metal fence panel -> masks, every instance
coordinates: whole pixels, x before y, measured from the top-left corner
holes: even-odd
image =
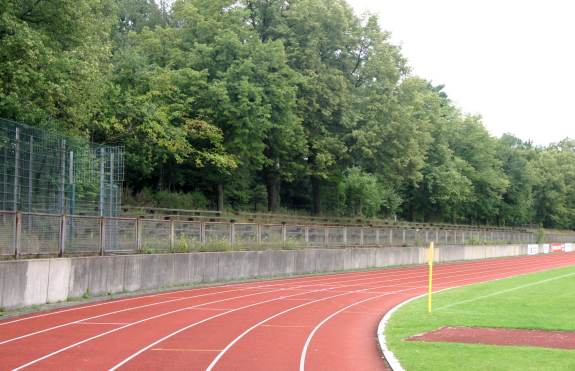
[[[304,226],[292,225],[286,225],[286,244],[292,244],[296,246],[305,246],[305,235],[306,235]]]
[[[314,226],[308,228],[308,245],[311,246],[323,246],[325,243],[325,231],[323,227]]]
[[[156,251],[169,251],[171,246],[171,221],[149,220],[140,220],[140,238],[142,249],[145,250],[150,249]]]
[[[136,223],[136,219],[106,219],[104,225],[104,242],[105,252],[115,253],[126,252],[133,252],[137,251]],[[153,248],[155,247],[150,245],[149,248]]]
[[[261,225],[260,230],[261,235],[260,236],[260,240],[262,245],[269,246],[275,246],[283,244],[283,229],[282,225]]]
[[[327,230],[327,238],[328,236],[327,245],[330,246],[341,246],[345,245],[345,232],[344,227],[328,227]]]
[[[390,245],[390,241],[391,231],[390,229],[379,228],[379,245],[382,246],[388,246]]]
[[[399,246],[403,245],[404,241],[403,236],[404,238],[403,230],[401,229],[393,229],[392,231],[391,229],[392,237],[392,245],[395,246]]]
[[[205,238],[207,243],[230,243],[230,225],[227,223],[205,223]]]
[[[56,215],[47,215],[26,214],[22,215],[20,255],[57,255],[60,249],[61,217]]]
[[[361,228],[357,227],[348,227],[347,230],[347,245],[352,246],[360,246],[361,244]]]
[[[366,246],[373,246],[377,245],[377,230],[373,228],[364,228],[363,231],[363,245]]]
[[[433,240],[439,245],[452,244],[511,243],[535,242],[536,233],[505,230],[496,231],[473,229],[445,230],[441,229],[377,228],[353,226],[289,225],[264,225],[249,223],[204,222],[126,218],[104,218],[88,216],[67,216],[52,214],[0,212],[0,256],[15,256],[16,240],[20,247],[19,256],[53,256],[62,254],[99,254],[102,248],[104,253],[116,253],[137,252],[139,246],[143,252],[188,251],[199,249],[201,244],[219,242],[247,248],[268,247],[284,247],[361,246],[392,246],[412,245],[423,246]],[[574,242],[575,235],[560,233],[546,233],[545,242]]]
[[[0,214],[0,255],[14,255],[15,251],[15,236],[16,214],[11,214],[8,213],[4,214]]]
[[[66,217],[66,243],[64,252],[69,254],[80,253],[98,253],[100,250],[100,220],[96,218],[76,217]]]
[[[191,249],[201,243],[201,223],[197,222],[184,222],[174,221],[174,248],[179,250],[180,249],[186,250],[187,249]]]
[[[408,246],[412,246],[416,245],[417,239],[417,232],[418,231],[414,230],[406,229],[408,230],[404,230],[405,235],[405,239],[404,243]]]

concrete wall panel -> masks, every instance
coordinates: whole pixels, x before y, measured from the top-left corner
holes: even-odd
[[[155,289],[179,285],[279,276],[403,265],[423,264],[427,262],[427,248],[399,247],[371,248],[348,248],[334,249],[276,250],[241,252],[221,252],[178,254],[161,254],[26,260],[0,262],[0,306],[9,309],[64,300],[85,295],[105,295],[110,293],[131,292],[143,289]],[[459,246],[437,247],[435,255],[436,262],[470,260],[527,254],[527,246],[519,245],[500,246]]]
[[[50,266],[48,279],[47,298],[47,302],[58,302],[67,300],[69,296],[69,286],[71,274],[71,259],[67,258],[61,259],[52,259],[48,262]]]

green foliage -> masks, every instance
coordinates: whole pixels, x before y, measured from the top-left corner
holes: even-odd
[[[363,171],[357,167],[353,167],[346,171],[343,182],[343,188],[348,213],[355,216],[363,216],[372,217],[376,216],[384,201],[382,193],[376,177]]]
[[[537,231],[536,240],[537,244],[540,244],[545,243],[545,232],[544,228],[540,227]]]
[[[128,204],[136,206],[158,207],[176,209],[205,209],[210,207],[211,205],[210,201],[201,192],[192,192],[186,193],[180,192],[154,191],[149,188],[145,188],[142,190],[134,194],[128,190],[125,192],[124,201]]]
[[[308,213],[400,218],[414,221],[512,225],[541,224],[545,227],[575,228],[575,142],[569,139],[541,149],[507,134],[499,139],[488,134],[479,117],[463,115],[440,87],[412,73],[399,47],[393,44],[375,16],[356,16],[345,0],[162,0],[0,0],[0,116],[125,147],[129,204],[174,208],[204,208],[225,207],[236,210],[303,210]]]

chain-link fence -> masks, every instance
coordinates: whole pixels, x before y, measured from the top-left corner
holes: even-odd
[[[124,173],[123,152],[121,148],[93,144],[81,138],[63,136],[43,129],[31,127],[0,118],[0,210],[81,215],[118,216],[120,211],[122,188]]]
[[[425,246],[432,241],[439,245],[522,244],[541,242],[566,243],[575,241],[575,233],[545,233],[543,241],[537,241],[536,233],[524,230],[468,228],[464,229],[369,227],[362,226],[265,224],[143,219],[139,218],[80,216],[0,211],[0,257],[21,257],[134,253],[206,251],[273,249],[286,249],[312,247],[336,248],[350,246],[356,247],[369,246]]]

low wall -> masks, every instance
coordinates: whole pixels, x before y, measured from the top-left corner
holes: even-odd
[[[356,248],[252,251],[238,252],[208,252],[202,253],[80,257],[25,260],[0,262],[0,308],[10,309],[68,300],[86,295],[95,296],[182,285],[230,281],[244,279],[294,275],[402,265],[424,264],[427,258],[427,249],[414,247],[387,247],[383,248]],[[505,245],[501,246],[449,246],[436,248],[436,261],[442,262],[522,255],[527,255],[527,245]]]

